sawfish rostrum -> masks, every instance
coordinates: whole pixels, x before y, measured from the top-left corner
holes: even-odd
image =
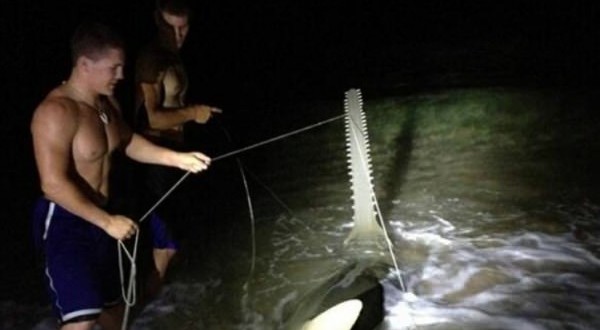
[[[345,103],[345,118],[346,144],[348,159],[348,164],[352,193],[354,226],[350,234],[345,241],[346,244],[355,241],[361,245],[368,244],[375,244],[380,243],[384,237],[384,233],[376,221],[375,204],[373,193],[372,167],[370,153],[370,146],[366,120],[366,116],[363,110],[362,93],[357,89],[351,89],[346,92]]]

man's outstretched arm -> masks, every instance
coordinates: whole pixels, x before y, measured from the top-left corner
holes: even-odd
[[[209,157],[200,152],[179,152],[153,144],[142,136],[136,133],[134,133],[125,149],[127,156],[139,162],[146,163],[168,166],[195,173],[202,171],[208,168],[210,161]]]

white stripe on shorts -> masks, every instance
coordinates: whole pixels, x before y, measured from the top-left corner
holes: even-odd
[[[52,217],[54,213],[55,207],[56,204],[54,202],[50,202],[48,210],[44,224],[45,224],[43,238],[43,240],[46,240],[50,225]]]
[[[99,314],[103,311],[102,310],[101,308],[96,308],[92,309],[85,309],[68,313],[64,315],[62,315],[62,322],[67,322],[72,319],[82,316]]]

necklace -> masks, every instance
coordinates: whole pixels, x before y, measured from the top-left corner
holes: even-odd
[[[103,106],[103,102],[100,102],[99,106],[94,105],[98,102],[91,103],[86,101],[83,96],[83,93],[73,86],[67,82],[61,83],[74,93],[78,97],[74,100],[83,103],[87,106],[90,107],[96,111],[99,118],[105,126],[110,122],[110,120],[107,110]]]
[[[103,124],[107,125],[109,122],[109,117],[107,112],[105,108],[101,106],[97,108],[96,108],[98,115]]]

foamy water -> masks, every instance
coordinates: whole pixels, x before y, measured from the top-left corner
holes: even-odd
[[[600,260],[588,251],[581,242],[574,239],[571,233],[554,236],[542,233],[526,233],[504,238],[499,237],[488,240],[447,240],[433,233],[406,233],[410,240],[431,247],[430,253],[421,267],[406,275],[409,293],[401,292],[391,279],[384,282],[387,314],[386,329],[410,329],[417,325],[419,329],[593,329],[600,323],[600,280],[599,276]]]

